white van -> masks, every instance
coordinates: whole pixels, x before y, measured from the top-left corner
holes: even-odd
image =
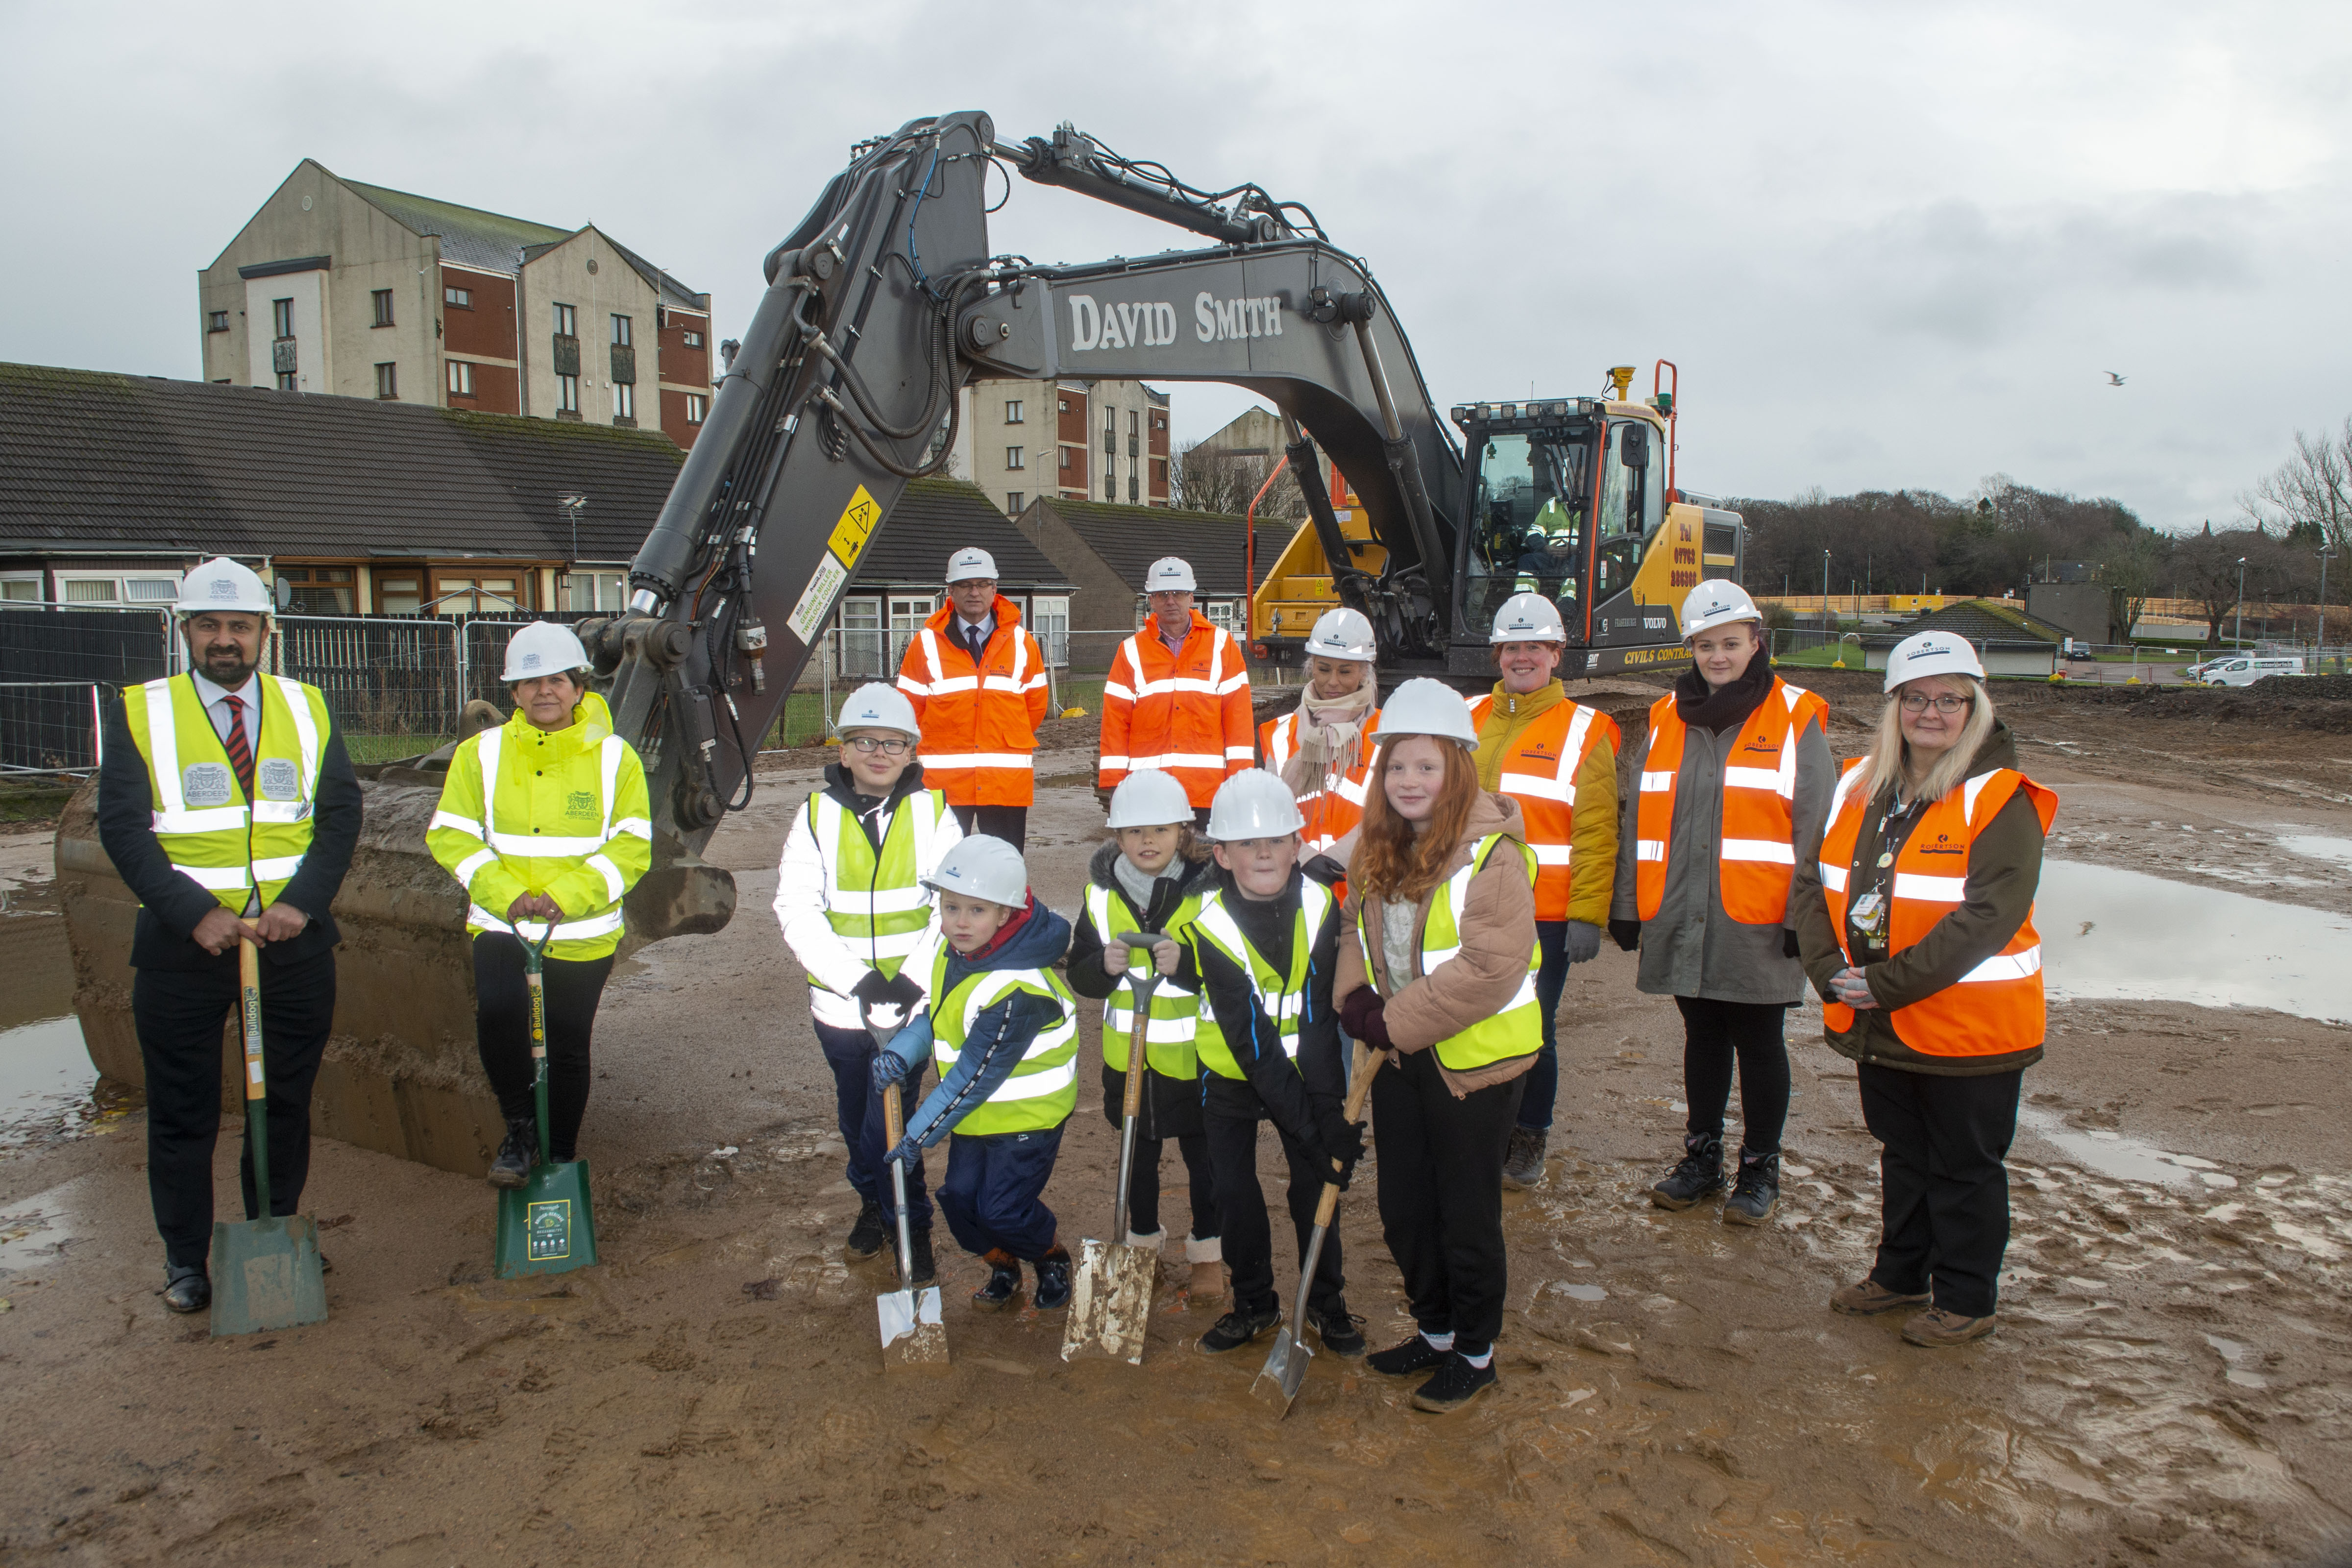
[[[2266,658],[2240,657],[2214,661],[2203,668],[2198,678],[2201,683],[2210,686],[2246,687],[2264,679],[2280,676],[2300,676],[2305,674],[2302,658],[2298,657]]]

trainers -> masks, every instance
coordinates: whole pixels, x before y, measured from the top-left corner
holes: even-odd
[[[535,1119],[526,1117],[508,1119],[507,1133],[489,1168],[487,1178],[492,1186],[513,1189],[524,1185],[533,1163],[537,1142]]]
[[[1703,1198],[1725,1187],[1722,1160],[1722,1139],[1720,1134],[1687,1134],[1685,1140],[1685,1154],[1671,1173],[1650,1189],[1651,1200],[1658,1206],[1675,1211],[1686,1210]]]
[[[207,1272],[204,1267],[167,1265],[167,1282],[162,1293],[166,1307],[174,1313],[187,1314],[205,1310],[210,1304],[211,1289]]]
[[[1776,1206],[1779,1191],[1780,1153],[1758,1154],[1742,1148],[1737,1182],[1721,1215],[1725,1223],[1756,1226],[1763,1224]]]
[[[1486,1367],[1475,1367],[1459,1352],[1448,1352],[1438,1371],[1412,1395],[1411,1404],[1416,1410],[1443,1414],[1463,1407],[1486,1389],[1497,1385],[1498,1379],[1490,1357]]]
[[[1308,1310],[1307,1321],[1317,1331],[1324,1349],[1339,1356],[1349,1358],[1364,1356],[1368,1345],[1360,1327],[1366,1320],[1348,1312],[1343,1301],[1334,1310],[1324,1311]]]
[[[863,1202],[858,1215],[844,1243],[844,1253],[850,1259],[863,1259],[874,1257],[882,1249],[886,1239],[886,1226],[878,1202],[867,1200]]]
[[[1514,1127],[1510,1133],[1502,1172],[1503,1185],[1512,1190],[1525,1190],[1538,1184],[1543,1174],[1549,1130]]]
[[[930,1229],[910,1229],[909,1241],[912,1266],[910,1278],[901,1280],[902,1288],[928,1287],[938,1283]],[[894,1251],[892,1261],[895,1272],[898,1262]]]
[[[1927,1348],[1949,1348],[1990,1335],[1997,1327],[1997,1314],[1970,1318],[1939,1308],[1932,1308],[1906,1321],[1901,1335],[1907,1342]]]
[[[1367,1357],[1367,1366],[1375,1372],[1392,1376],[1405,1375],[1429,1369],[1446,1360],[1451,1353],[1450,1350],[1440,1350],[1417,1332],[1406,1341]]]
[[[1067,1307],[1072,1292],[1071,1260],[1066,1248],[1057,1244],[1034,1263],[1036,1283],[1031,1304],[1039,1310],[1055,1310]]]
[[[1002,1310],[1013,1302],[1021,1289],[1021,1273],[1017,1261],[1000,1250],[992,1248],[982,1258],[990,1265],[992,1272],[987,1281],[971,1294],[972,1304],[983,1310]]]
[[[1277,1305],[1254,1310],[1238,1308],[1223,1315],[1198,1342],[1199,1350],[1208,1353],[1223,1353],[1258,1340],[1281,1326],[1284,1318]]]
[[[1872,1316],[1907,1307],[1927,1307],[1932,1298],[1927,1292],[1904,1293],[1891,1290],[1874,1279],[1867,1278],[1861,1282],[1843,1287],[1832,1294],[1829,1301],[1832,1310],[1843,1315]]]

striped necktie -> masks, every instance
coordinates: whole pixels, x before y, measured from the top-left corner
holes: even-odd
[[[254,760],[242,716],[243,703],[236,695],[226,695],[223,700],[229,709],[230,722],[224,744],[247,802],[252,801],[254,786]]]

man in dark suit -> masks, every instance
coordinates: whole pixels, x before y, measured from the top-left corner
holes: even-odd
[[[166,1252],[165,1304],[182,1313],[209,1305],[208,1258],[214,1221],[212,1163],[222,1109],[223,1026],[240,1001],[238,942],[250,939],[259,947],[270,1186],[275,1214],[296,1214],[308,1172],[310,1092],[332,1020],[338,932],[328,911],[352,857],[362,816],[362,795],[333,719],[316,689],[257,671],[272,606],[258,575],[225,557],[200,564],[184,578],[176,610],[191,671],[126,690],[107,715],[97,805],[100,842],[140,904],[131,949],[133,1016],[146,1076],[150,1196]],[[257,1218],[249,1141],[241,1165],[246,1218]]]

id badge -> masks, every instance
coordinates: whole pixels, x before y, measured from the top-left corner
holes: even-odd
[[[1871,947],[1883,948],[1888,906],[1884,893],[1875,889],[1858,895],[1850,905],[1849,921],[1855,931],[1863,936]]]

